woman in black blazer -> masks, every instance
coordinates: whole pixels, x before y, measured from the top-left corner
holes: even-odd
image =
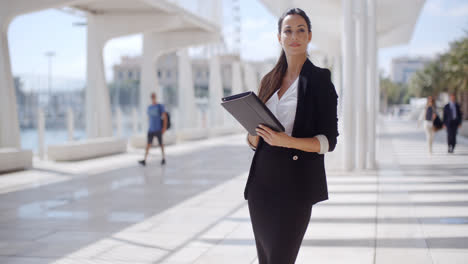
[[[281,55],[275,67],[260,81],[259,98],[266,104],[272,96],[277,96],[276,102],[281,102],[281,97],[292,87],[297,87],[297,106],[289,109],[294,117],[290,136],[284,132],[276,132],[265,126],[257,128],[257,136],[248,135],[248,142],[255,151],[243,197],[248,200],[249,210],[256,242],[259,264],[291,264],[295,262],[301,244],[310,219],[313,204],[328,199],[328,194],[324,163],[324,153],[335,148],[338,136],[337,121],[337,95],[331,80],[330,71],[315,66],[307,57],[307,46],[312,37],[310,21],[303,10],[295,8],[285,12],[278,21],[278,39],[282,47]]]

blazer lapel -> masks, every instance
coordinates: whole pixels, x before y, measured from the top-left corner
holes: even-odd
[[[308,84],[308,80],[307,75],[309,67],[313,66],[313,64],[307,59],[302,67],[298,82],[298,99],[297,103],[295,119],[294,121],[292,135],[294,137],[300,136],[302,135],[298,134],[301,130],[301,126],[303,125],[305,118],[305,101],[306,91]]]

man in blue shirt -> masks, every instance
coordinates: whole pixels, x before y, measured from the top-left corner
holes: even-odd
[[[158,104],[156,98],[156,93],[151,93],[152,104],[147,108],[147,112],[149,119],[149,127],[147,137],[147,143],[145,155],[144,159],[139,161],[140,164],[144,166],[146,165],[146,160],[153,141],[153,137],[157,137],[159,144],[161,148],[162,156],[161,164],[164,165],[165,163],[165,159],[164,146],[163,142],[162,137],[165,132],[167,128],[167,114],[163,104]]]

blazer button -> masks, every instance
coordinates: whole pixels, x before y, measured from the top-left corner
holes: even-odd
[[[294,155],[293,158],[293,160],[298,160],[298,156],[296,155]]]

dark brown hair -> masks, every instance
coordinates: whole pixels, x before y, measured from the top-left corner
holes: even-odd
[[[429,96],[427,97],[426,108],[430,107],[429,106],[429,103],[432,103],[432,107],[434,108],[436,107],[435,105],[436,101],[434,97],[433,96]]]
[[[286,72],[288,66],[284,50],[282,48],[281,54],[276,64],[273,69],[262,78],[260,85],[258,96],[262,102],[266,103],[266,102],[281,86],[282,80]],[[286,16],[291,15],[299,15],[305,19],[308,28],[308,32],[311,32],[311,25],[310,20],[304,11],[298,8],[291,8],[284,13],[278,20],[278,33],[281,34],[281,30],[283,21]]]

